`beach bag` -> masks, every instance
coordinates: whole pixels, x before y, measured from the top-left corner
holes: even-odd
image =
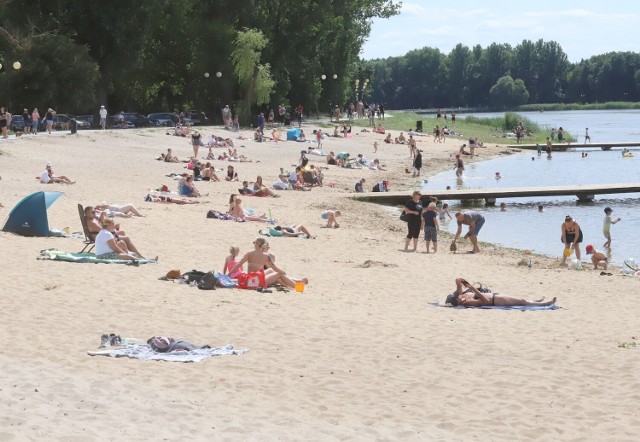
[[[195,270],[191,270],[193,271],[185,272],[182,276],[190,283],[195,282],[199,282],[205,274],[205,272]]]
[[[212,271],[211,271],[204,274],[198,283],[197,288],[203,290],[215,290],[215,288],[218,283],[218,279]]]
[[[409,219],[407,213],[403,211],[402,211],[400,215],[400,220],[406,222],[408,222]]]
[[[257,272],[243,273],[238,275],[237,279],[238,283],[238,287],[244,289],[255,289],[259,287],[267,288],[263,269],[258,271]]]
[[[154,336],[150,338],[146,343],[155,351],[164,353],[168,351],[169,347],[175,342],[175,339],[168,337],[161,336],[161,337]]]

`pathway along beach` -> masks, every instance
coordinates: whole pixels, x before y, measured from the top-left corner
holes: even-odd
[[[6,344],[0,348],[0,439],[213,439],[353,439],[464,440],[597,439],[633,440],[640,431],[637,409],[640,354],[637,343],[639,280],[590,270],[579,272],[558,267],[558,261],[533,255],[533,268],[518,265],[525,253],[483,244],[481,255],[450,254],[443,234],[438,254],[402,253],[406,225],[384,207],[347,198],[357,180],[364,177],[369,191],[377,181],[389,179],[393,190],[412,190],[416,180],[403,172],[410,164],[407,146],[381,144],[383,136],[359,132],[349,139],[325,139],[323,149],[380,159],[389,172],[329,168],[324,183],[337,183],[307,192],[280,191],[281,198],[244,198],[243,204],[259,213],[271,212],[281,225],[304,224],[318,239],[268,238],[278,265],[292,275],[310,278],[304,293],[227,290],[206,291],[157,279],[172,269],[221,270],[230,246],[239,246],[241,255],[250,250],[262,225],[206,219],[208,209],[226,210],[230,193],[237,193],[239,182],[198,182],[202,203],[183,206],[142,201],[150,188],[176,185],[166,174],[184,172],[183,165],[154,161],[168,147],[181,159],[191,154],[189,139],[166,136],[164,130],[149,129],[32,136],[0,143],[0,197],[4,218],[21,198],[38,190],[60,190],[66,193],[48,210],[49,226],[81,231],[77,207],[104,201],[135,204],[146,217],[118,220],[143,253],[160,256],[160,263],[139,266],[95,265],[36,260],[41,249],[52,248],[76,252],[82,248],[82,240],[67,238],[27,238],[1,232],[0,322]],[[231,343],[250,352],[188,364],[91,357],[86,352],[97,347],[104,332],[145,339],[161,334],[213,346]],[[461,310],[431,306],[453,291],[455,277],[482,282],[500,293],[527,298],[557,297],[560,310],[548,311]],[[263,176],[265,183],[274,182],[281,167],[289,171],[307,144],[291,142],[259,144],[233,136],[234,143],[253,163],[235,163],[241,181]],[[453,166],[449,156],[462,141],[449,138],[443,145],[419,136],[426,176]],[[56,172],[78,181],[74,186],[43,185],[34,180],[50,160]],[[320,213],[327,208],[341,210],[340,229],[324,229]],[[479,151],[481,160],[508,150],[485,140],[491,147]],[[202,128],[203,140],[212,133],[229,135],[219,128]],[[324,165],[322,157],[309,156],[311,164]],[[379,141],[378,153],[373,155],[373,140]],[[548,226],[550,232],[559,231],[559,223]],[[214,160],[219,169],[228,164]]]

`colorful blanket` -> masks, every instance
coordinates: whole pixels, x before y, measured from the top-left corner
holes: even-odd
[[[91,253],[75,253],[62,251],[55,249],[46,249],[40,251],[41,257],[38,259],[45,259],[81,263],[101,263],[126,264],[130,265],[134,262],[130,260],[112,259],[102,259],[96,258],[95,254]],[[138,264],[156,263],[156,260],[144,259],[137,260]]]
[[[532,310],[554,310],[562,308],[556,305],[544,306],[490,306],[470,307],[459,305],[455,307],[449,304],[446,304],[435,302],[428,303],[435,307],[445,307],[459,309],[486,309],[509,310],[529,311]]]

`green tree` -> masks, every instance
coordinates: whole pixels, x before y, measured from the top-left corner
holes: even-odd
[[[514,81],[512,77],[507,75],[500,78],[491,88],[489,92],[490,102],[491,106],[500,109],[510,108],[527,103],[529,96],[529,94],[522,79],[518,79]]]
[[[243,31],[238,31],[235,43],[236,48],[231,55],[231,59],[237,79],[239,84],[245,91],[243,99],[239,104],[238,114],[246,121],[250,119],[251,113],[251,105],[255,104],[259,105],[268,103],[275,84],[270,72],[270,64],[260,64],[261,56],[261,52],[266,46],[268,42],[260,30],[252,29],[247,29]]]

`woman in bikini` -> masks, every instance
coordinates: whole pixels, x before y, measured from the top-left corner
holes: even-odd
[[[234,266],[227,273],[232,274],[242,267],[243,264],[247,263],[247,273],[258,272],[263,272],[266,285],[271,286],[279,283],[285,286],[295,288],[295,282],[302,282],[308,284],[308,278],[298,279],[293,279],[287,276],[283,270],[277,267],[271,258],[268,252],[269,247],[267,241],[263,238],[258,238],[253,242],[254,250],[245,254],[243,258]]]
[[[520,298],[489,292],[483,293],[462,278],[456,278],[456,291],[446,297],[446,303],[456,306],[460,305],[468,307],[495,306],[547,306],[554,305],[556,301],[555,297],[550,301],[544,301],[544,297],[540,299],[532,301]]]
[[[580,244],[583,240],[583,234],[579,225],[570,215],[567,215],[561,227],[561,240],[564,244],[564,248],[562,260],[563,265],[571,254],[571,249],[575,250],[576,257],[579,261],[581,257]]]

